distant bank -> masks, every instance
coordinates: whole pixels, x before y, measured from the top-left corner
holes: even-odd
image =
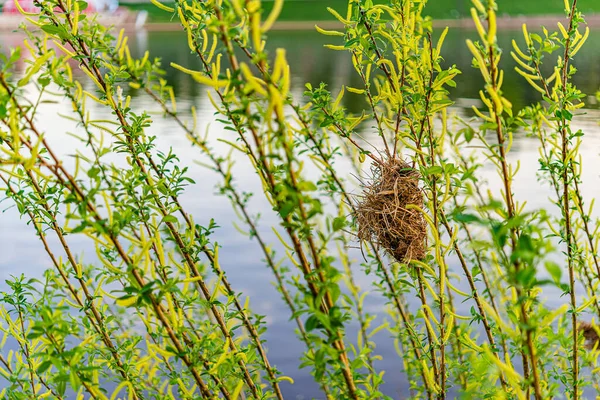
[[[348,4],[348,0],[284,0],[283,7],[279,16],[278,21],[300,22],[300,26],[308,21],[330,21],[334,20],[331,13],[326,9],[330,7],[345,17]],[[564,10],[565,5],[564,0],[524,0],[514,1],[498,1],[497,17],[509,16],[518,18],[522,16],[555,15],[565,15]],[[428,0],[422,14],[430,16],[435,20],[449,20],[448,24],[455,24],[463,18],[470,18],[470,9],[473,5],[471,0]],[[119,0],[120,4],[136,10],[142,9],[149,12],[149,22],[168,22],[173,21],[173,15],[159,9],[148,0]],[[600,0],[580,0],[577,7],[586,17],[593,14],[600,14]],[[274,0],[262,0],[263,15],[270,13],[274,4]],[[371,0],[376,4],[388,3],[389,0]],[[159,0],[166,5],[171,5],[173,0]]]
[[[555,28],[558,21],[565,23],[566,18],[559,15],[542,15],[538,16],[521,16],[513,17],[507,16],[497,17],[497,28],[510,30],[515,29],[521,29],[522,25],[526,22],[531,30],[542,26]],[[272,30],[314,30],[314,26],[317,25],[324,29],[340,29],[344,26],[337,21],[278,21],[273,25]],[[440,19],[432,21],[435,28],[442,28],[446,27],[468,29],[474,28],[474,24],[471,18],[463,18],[459,19]],[[145,25],[146,29],[153,31],[176,31],[182,29],[180,24],[176,22],[150,22]],[[587,25],[591,27],[600,27],[600,14],[592,14],[585,17]]]

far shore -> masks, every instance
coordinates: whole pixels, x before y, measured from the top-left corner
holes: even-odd
[[[536,30],[543,26],[553,30],[556,28],[557,22],[561,21],[566,27],[568,24],[566,17],[559,15],[544,15],[540,16],[505,16],[497,17],[497,28],[505,30],[520,30],[525,22],[531,30]],[[271,30],[282,31],[314,31],[317,24],[321,29],[332,30],[343,30],[343,24],[337,21],[325,20],[327,21],[278,21],[272,26]],[[171,32],[176,31],[181,31],[182,27],[180,23],[175,21],[171,22],[147,22],[142,26],[137,26],[130,21],[123,22],[122,21],[115,23],[115,28],[123,28],[127,31],[138,31],[142,30]],[[434,28],[474,29],[475,25],[471,18],[462,18],[460,19],[440,19],[432,21]],[[591,28],[596,28],[600,27],[600,13],[585,15],[586,24]],[[16,31],[12,26],[16,27],[17,23],[0,22],[0,33],[5,34],[9,34]]]
[[[525,22],[532,29],[543,26],[550,27],[555,27],[558,21],[566,23],[566,17],[558,15],[549,15],[545,16],[523,16],[497,17],[497,27],[501,29],[512,30],[520,29]],[[340,29],[344,26],[338,21],[278,21],[273,25],[272,30],[289,31],[314,30],[314,26],[317,25],[324,29]],[[472,18],[465,18],[461,19],[442,19],[433,21],[433,26],[437,28],[451,27],[449,28],[471,29],[475,27]],[[149,22],[145,24],[145,28],[150,31],[176,31],[182,29],[180,24],[176,22],[162,23],[155,23]],[[600,14],[585,15],[586,22],[589,27],[600,27]]]

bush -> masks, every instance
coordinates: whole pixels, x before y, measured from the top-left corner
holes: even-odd
[[[441,67],[445,30],[434,43],[430,19],[422,17],[422,1],[391,0],[385,5],[366,0],[349,0],[347,10],[330,11],[344,26],[343,31],[316,30],[332,37],[331,50],[348,52],[362,87],[341,87],[335,97],[325,85],[307,86],[303,100],[290,94],[290,69],[284,48],[268,54],[264,43],[283,3],[278,0],[269,15],[263,15],[260,0],[177,1],[173,7],[155,4],[178,18],[188,38],[187,45],[200,61],[200,71],[149,57],[132,58],[123,31],[116,35],[80,12],[86,2],[51,0],[38,2],[41,7],[22,49],[14,49],[0,60],[0,178],[8,200],[31,222],[53,266],[40,281],[18,276],[10,281],[2,299],[3,344],[10,339],[18,350],[0,355],[4,398],[227,398],[284,398],[284,382],[293,380],[269,362],[264,336],[265,322],[232,286],[212,236],[218,220],[202,226],[182,206],[180,196],[188,185],[197,185],[172,150],[160,148],[146,130],[153,123],[148,113],[131,101],[130,89],[145,92],[207,161],[207,167],[221,177],[219,192],[230,200],[251,239],[256,243],[297,328],[297,339],[305,345],[301,365],[310,370],[324,397],[348,399],[389,398],[380,391],[384,372],[377,368],[378,351],[372,335],[384,329],[396,341],[399,362],[414,398],[553,398],[563,393],[578,399],[586,386],[598,386],[592,374],[598,353],[594,323],[579,324],[579,315],[586,311],[600,316],[600,306],[594,293],[600,276],[596,235],[598,223],[582,196],[578,152],[584,133],[570,129],[575,110],[583,106],[583,95],[570,81],[576,70],[570,62],[588,36],[575,2],[566,4],[569,26],[531,35],[524,26],[525,49],[513,42],[517,71],[540,94],[538,103],[517,111],[502,95],[503,72],[498,66],[502,51],[496,44],[496,2],[472,0],[479,41],[466,43],[486,84],[480,93],[483,104],[469,120],[448,114],[449,94],[459,69]],[[197,132],[194,108],[189,119],[177,109],[173,91],[162,77],[166,68],[175,68],[208,88],[218,121],[237,138],[233,141],[217,138],[232,148],[226,157],[213,150],[214,139]],[[539,138],[540,178],[554,189],[556,210],[526,210],[511,188],[519,167],[507,159],[515,135]],[[72,103],[80,147],[72,167],[65,164],[36,116],[44,101],[55,99]],[[377,325],[363,306],[367,292],[357,286],[348,248],[359,240],[363,259],[356,263],[374,279],[371,289],[387,300],[389,322]],[[231,168],[236,158],[247,157],[263,185],[264,193],[245,193],[238,188]],[[248,199],[263,194],[279,218],[274,226],[262,226]],[[97,261],[83,262],[71,246],[79,236],[94,243]],[[359,115],[352,115],[340,105],[346,91],[362,97],[368,107]],[[484,167],[496,168],[503,184],[487,191],[476,175]],[[563,307],[551,310],[540,298],[543,287],[565,294]],[[380,140],[375,149],[355,132],[362,125],[372,125]],[[90,100],[112,113],[112,120],[93,120],[89,115]],[[24,51],[32,58],[23,77],[17,80],[11,72]],[[552,75],[544,76],[539,66],[553,57],[557,59]],[[351,173],[360,177],[363,193],[352,190]],[[471,315],[461,315],[456,309],[461,302],[471,306]],[[343,171],[337,167],[342,159],[350,160],[354,171]],[[348,336],[349,326],[359,325],[357,341]],[[78,78],[72,69],[73,60],[85,75]],[[34,99],[26,89],[34,87],[40,94]],[[273,230],[280,243],[270,243]],[[456,259],[458,270],[448,267]]]

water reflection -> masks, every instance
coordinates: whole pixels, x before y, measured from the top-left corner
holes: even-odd
[[[303,349],[299,342],[292,341],[294,326],[289,320],[287,309],[270,283],[272,274],[261,263],[262,256],[256,246],[232,227],[232,222],[237,219],[226,200],[218,197],[211,191],[219,179],[193,162],[202,158],[199,152],[190,146],[183,134],[169,121],[159,117],[160,109],[139,91],[131,91],[137,110],[146,109],[157,114],[150,133],[158,135],[158,146],[172,146],[199,185],[191,187],[182,198],[184,205],[202,225],[214,217],[221,227],[213,239],[226,247],[221,253],[221,262],[225,267],[235,288],[251,298],[254,311],[268,316],[269,329],[266,337],[272,362],[287,375],[295,378],[296,384],[283,386],[287,398],[311,398],[319,393],[307,370],[298,370],[298,360]],[[325,37],[312,32],[273,32],[270,36],[270,48],[285,47],[292,70],[291,92],[300,97],[306,82],[316,85],[326,81],[336,91],[342,84],[360,88],[359,78],[354,73],[348,54],[327,49],[322,46],[332,41],[332,37]],[[132,55],[141,57],[147,49],[151,56],[161,58],[167,81],[173,86],[182,110],[195,106],[199,114],[200,131],[207,129],[212,138],[223,137],[232,133],[223,130],[214,122],[213,109],[206,97],[206,89],[196,83],[187,75],[177,72],[168,65],[172,62],[194,69],[200,69],[199,61],[187,48],[185,35],[181,32],[150,32],[140,31],[130,36]],[[15,209],[8,209],[0,215],[0,291],[4,288],[4,279],[24,271],[30,276],[38,276],[50,265],[31,228],[19,218]],[[482,81],[478,71],[471,67],[471,55],[464,44],[465,38],[475,38],[475,32],[454,30],[447,35],[443,54],[447,65],[456,64],[463,72],[457,79],[457,88],[452,90],[452,96],[458,101],[453,111],[468,118],[470,104],[475,104]],[[509,157],[512,162],[521,161],[521,170],[513,187],[518,201],[527,201],[530,208],[551,207],[547,197],[552,193],[549,188],[537,182],[538,150],[537,140],[518,134]],[[583,192],[590,199],[594,194],[600,146],[597,123],[600,117],[593,104],[586,117],[577,118],[577,127],[584,129],[587,135],[582,154],[585,167],[583,171]],[[506,71],[504,92],[517,109],[539,100],[539,94],[529,87],[520,76],[513,71],[515,64],[509,54],[512,33],[506,33],[499,36],[499,45],[505,49],[501,65]],[[381,331],[376,338],[377,353],[386,355],[375,367],[387,370],[384,391],[393,397],[408,396],[406,381],[391,338]],[[595,50],[594,44],[600,43],[600,34],[595,32],[590,35],[589,43],[579,52],[575,64],[580,71],[573,81],[586,93],[594,94],[600,85],[600,55]],[[69,104],[47,104],[39,119],[47,119],[47,135],[52,144],[60,141],[60,151],[64,156],[70,154],[78,143],[63,133],[77,130],[76,125],[55,117],[59,113],[69,113]],[[233,171],[241,190],[256,191],[261,185],[243,158]],[[260,226],[266,227],[277,221],[265,199],[255,195],[250,204],[251,209],[264,215]],[[380,315],[377,324],[384,320],[384,300],[372,294],[366,299],[365,310]],[[356,95],[347,94],[344,105],[352,112],[359,112],[365,106]],[[3,34],[0,38],[2,48],[19,45],[24,37],[17,34]],[[497,188],[499,178],[488,168],[482,170],[480,179]],[[72,243],[80,254],[92,254],[83,240]],[[369,288],[370,279],[357,271],[358,285]],[[111,118],[106,110],[92,109],[100,117]],[[277,242],[269,230],[265,230],[265,238],[273,243]],[[216,150],[227,151],[225,146],[213,141]],[[355,337],[356,329],[354,325],[349,331],[349,337]],[[341,160],[337,166],[343,171],[347,165]],[[351,250],[354,259],[360,259],[359,252]],[[552,295],[557,306],[563,300]],[[4,210],[9,204],[1,202],[0,209]],[[26,64],[21,62],[18,69],[22,72]],[[365,133],[369,140],[377,140]],[[470,305],[464,304],[467,313]]]

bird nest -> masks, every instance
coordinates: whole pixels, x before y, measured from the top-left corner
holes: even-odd
[[[357,206],[355,215],[358,226],[358,239],[366,241],[372,241],[386,249],[388,253],[399,262],[407,263],[413,260],[423,260],[426,255],[426,222],[421,212],[424,203],[423,194],[419,186],[420,173],[404,161],[397,159],[393,159],[372,167],[373,179],[366,184],[360,201]],[[415,205],[418,209],[409,207]]]
[[[588,322],[580,322],[578,327],[581,332],[582,330],[585,341],[584,344],[586,349],[591,350],[599,343],[600,339],[598,335],[598,331],[596,326]]]

